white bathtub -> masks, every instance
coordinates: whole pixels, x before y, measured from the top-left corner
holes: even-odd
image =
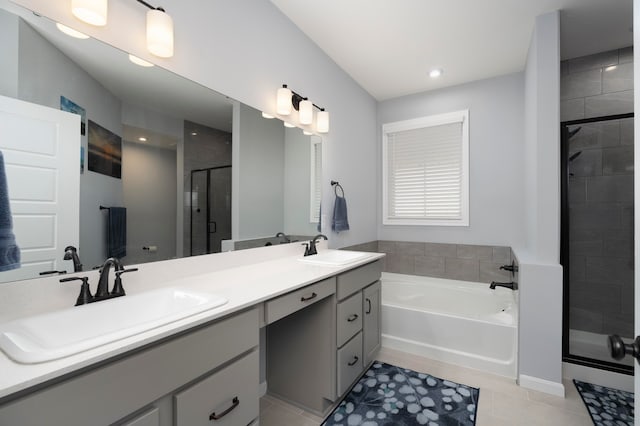
[[[516,378],[517,322],[516,292],[502,288],[490,290],[489,285],[462,281],[389,273],[382,273],[382,345],[391,348],[446,362],[480,370],[512,378]]]

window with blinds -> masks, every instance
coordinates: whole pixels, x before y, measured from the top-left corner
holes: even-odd
[[[383,170],[384,224],[412,225],[467,226],[469,222],[468,207],[468,110],[387,124],[383,125]]]
[[[322,175],[322,146],[321,141],[317,140],[319,138],[312,138],[311,151],[310,196],[310,223],[318,223],[320,219],[320,207],[322,191],[321,185]]]

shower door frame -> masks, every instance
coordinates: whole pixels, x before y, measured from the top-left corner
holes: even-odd
[[[568,157],[568,126],[633,118],[635,113],[618,114],[560,122],[561,140],[561,155],[560,159],[561,167],[561,235],[560,262],[563,268],[563,323],[562,346],[562,360],[566,362],[628,375],[634,375],[634,367],[612,362],[571,354],[569,337],[570,331],[570,292],[569,271],[570,263],[569,240],[569,211],[568,184],[569,178]]]
[[[207,184],[206,193],[207,219],[207,223],[206,227],[207,231],[206,242],[206,254],[210,254],[211,244],[209,233],[211,220],[210,179],[211,171],[221,169],[232,168],[232,165],[226,165],[224,166],[220,166],[201,169],[195,169],[190,171],[190,193],[193,194],[193,174],[199,172],[206,172],[207,177],[206,180]],[[193,228],[193,206],[190,209],[190,240],[189,242],[190,256],[193,256],[193,243],[194,239]]]

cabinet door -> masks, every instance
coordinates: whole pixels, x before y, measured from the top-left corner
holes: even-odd
[[[137,417],[122,424],[122,426],[160,426],[160,416],[159,411],[157,407],[153,407],[153,408],[141,415]]]
[[[364,316],[363,325],[363,353],[365,365],[373,360],[377,351],[380,347],[381,341],[381,328],[380,324],[381,300],[381,283],[378,281],[363,290],[363,312]]]

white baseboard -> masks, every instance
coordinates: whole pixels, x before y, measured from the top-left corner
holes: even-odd
[[[524,375],[519,375],[518,383],[522,387],[546,393],[557,396],[564,397],[565,395],[565,390],[564,385],[560,383],[542,379],[535,377]]]
[[[260,398],[266,395],[267,391],[267,383],[266,381],[259,383],[259,395],[258,395]]]

